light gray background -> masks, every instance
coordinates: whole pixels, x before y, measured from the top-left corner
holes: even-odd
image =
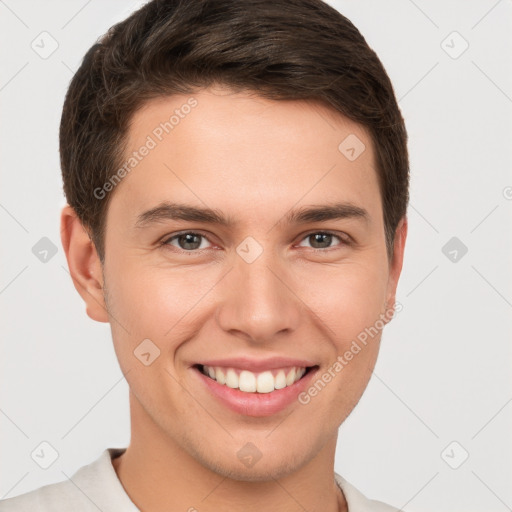
[[[381,58],[393,82],[408,129],[412,179],[408,238],[404,267],[397,298],[404,308],[384,331],[380,357],[364,397],[340,430],[335,469],[364,493],[409,511],[504,511],[512,508],[512,451],[511,320],[512,297],[511,276],[512,180],[511,167],[512,58],[512,1],[363,1],[330,1],[357,26]],[[77,468],[94,460],[104,448],[129,444],[128,386],[120,371],[111,343],[109,325],[90,321],[69,276],[59,237],[59,211],[64,204],[58,156],[58,127],[65,91],[85,52],[108,27],[127,16],[141,1],[26,1],[0,0],[1,195],[0,200],[1,245],[0,306],[2,314],[0,409],[0,497],[10,497],[71,476]],[[58,450],[59,458],[46,470],[39,467],[30,455],[45,440]],[[44,60],[31,48],[32,40],[41,47],[42,31],[46,31],[59,43],[56,51]],[[59,249],[45,264],[31,250],[42,237],[48,237]],[[454,236],[464,243],[469,252],[453,263],[441,249]],[[453,31],[469,42],[469,49],[454,59],[464,42]],[[470,456],[457,470],[448,466],[459,464],[466,450]]]

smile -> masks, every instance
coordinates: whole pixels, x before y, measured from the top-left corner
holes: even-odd
[[[291,386],[301,379],[307,372],[309,368],[304,367],[279,368],[256,373],[251,371],[234,368],[230,368],[199,365],[199,370],[206,376],[220,384],[247,393],[270,393]]]
[[[300,405],[297,399],[298,395],[306,389],[319,371],[319,366],[316,361],[285,357],[271,357],[256,359],[251,359],[244,357],[233,357],[225,359],[205,360],[191,365],[193,380],[198,384],[197,393],[205,393],[205,399],[213,399],[215,403],[236,413],[246,416],[260,417],[269,416],[280,413],[289,407]]]

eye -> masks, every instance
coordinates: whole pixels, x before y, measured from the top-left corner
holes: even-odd
[[[196,252],[209,247],[203,243],[210,243],[204,234],[197,232],[188,231],[175,234],[163,240],[160,244],[168,247],[170,246],[175,248],[179,251],[188,252]],[[340,243],[337,246],[350,245],[350,240],[347,234],[345,239],[341,236],[328,232],[321,231],[310,233],[306,235],[299,246],[302,246],[303,241],[308,241],[312,244],[311,248],[316,251],[332,248],[333,239],[337,239]]]
[[[340,245],[348,245],[350,241],[348,239],[344,239],[340,236],[329,232],[316,232],[310,233],[303,238],[303,241],[306,240],[310,241],[314,250],[330,249],[333,238],[338,239],[341,243]],[[298,245],[301,246],[301,244]]]
[[[201,240],[207,240],[206,236],[200,233],[194,232],[183,232],[175,235],[162,241],[162,245],[177,247],[172,242],[176,241],[178,249],[188,252],[192,252],[198,250],[208,248],[203,246]]]

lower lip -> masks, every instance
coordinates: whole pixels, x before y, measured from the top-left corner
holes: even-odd
[[[248,393],[220,384],[216,381],[205,375],[196,367],[193,368],[209,391],[226,406],[233,411],[239,414],[261,417],[273,415],[285,409],[295,401],[300,393],[307,387],[313,376],[317,373],[317,369],[311,369],[300,379],[292,385],[269,393]]]

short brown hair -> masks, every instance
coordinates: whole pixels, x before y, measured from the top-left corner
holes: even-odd
[[[129,122],[135,112],[150,99],[180,93],[189,93],[218,84],[237,90],[248,90],[270,99],[300,99],[320,101],[368,129],[374,145],[383,212],[388,257],[392,256],[395,232],[401,218],[406,215],[409,198],[409,170],[406,129],[390,80],[380,60],[354,25],[336,10],[320,0],[153,0],[110,29],[89,49],[71,82],[65,99],[60,126],[60,157],[66,199],[88,231],[102,262],[105,254],[104,239],[106,214],[112,191],[102,200],[93,193],[113,176],[123,160]]]

